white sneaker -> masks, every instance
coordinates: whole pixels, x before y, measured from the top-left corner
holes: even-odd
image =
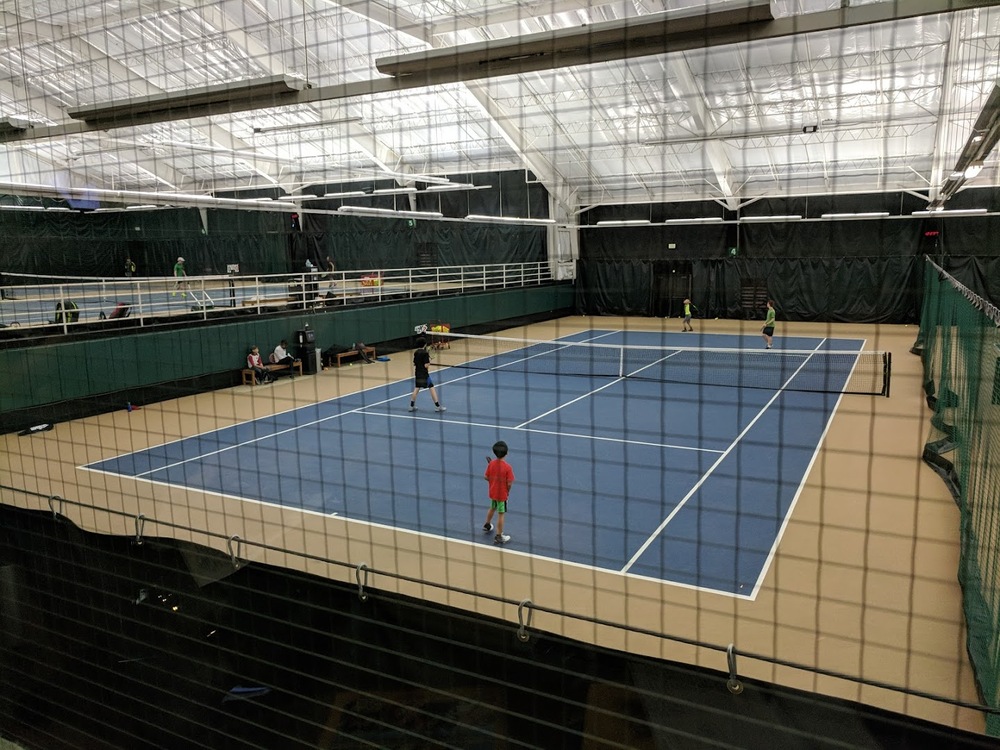
[[[411,405],[408,407],[408,411],[413,412],[417,410],[417,408],[415,405]]]
[[[441,406],[434,407],[437,412],[443,412],[447,410],[445,406],[441,405]]]
[[[492,531],[494,529],[494,525],[491,523],[487,523],[483,525],[483,529],[484,533],[488,533]]]
[[[503,545],[509,542],[511,538],[510,535],[503,535],[497,534],[494,539],[494,545]]]

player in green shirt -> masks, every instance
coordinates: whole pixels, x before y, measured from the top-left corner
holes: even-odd
[[[776,315],[773,300],[768,300],[766,318],[763,326],[761,330],[762,335],[766,343],[766,348],[771,350],[772,346]]]
[[[683,302],[684,308],[684,314],[682,332],[688,332],[694,330],[691,323],[692,315],[692,304],[690,299],[685,298]]]
[[[185,259],[182,257],[178,257],[173,270],[173,275],[177,280],[175,283],[175,290],[173,291],[171,296],[177,296],[179,291],[181,295],[186,297],[186,292],[182,290],[186,288],[187,283],[185,279],[187,275],[184,267]]]

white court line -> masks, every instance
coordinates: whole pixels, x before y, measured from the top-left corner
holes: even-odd
[[[693,496],[709,477],[720,465],[770,407],[807,363],[812,355],[811,353],[799,366],[795,371],[782,385],[779,389],[740,433],[725,451],[705,473],[657,528],[647,539],[622,569],[621,573],[626,573],[636,563],[639,558]],[[818,351],[826,340],[825,336],[813,351]]]
[[[811,473],[814,464],[818,456],[845,394],[842,390],[831,412],[811,458],[789,507],[786,512],[781,526],[753,588],[749,596],[750,601],[755,600],[758,594],[788,525],[798,501]],[[850,371],[845,381],[845,385],[850,382],[859,360],[857,355]],[[866,338],[862,343],[861,349],[854,353],[858,355],[863,351],[867,343]]]
[[[531,433],[551,435],[559,437],[576,438],[632,445],[721,454],[723,450],[702,448],[673,444],[667,444],[608,437],[577,433],[562,432],[515,426],[509,426],[493,423],[482,423],[440,418],[415,416],[411,414],[399,414],[388,412],[363,411],[363,416],[377,416],[396,419],[404,419],[433,422],[441,424],[487,428],[494,430],[514,430]]]
[[[581,400],[589,397],[605,389],[624,381],[625,377],[617,377],[616,379],[604,385],[545,412],[516,426],[515,429],[519,429],[532,422],[547,416],[557,411]],[[637,373],[662,362],[680,353],[680,349],[635,371]]]
[[[575,403],[581,400],[588,398],[601,391],[622,382],[623,378],[615,378],[614,380],[600,387],[583,394],[571,400],[549,410],[515,426],[513,429],[522,429],[527,425]]]

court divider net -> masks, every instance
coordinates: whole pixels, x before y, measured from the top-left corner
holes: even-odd
[[[924,389],[933,414],[923,459],[944,478],[961,511],[961,544],[958,576],[962,587],[963,606],[967,624],[967,648],[982,697],[989,706],[1000,707],[1000,553],[997,546],[1000,539],[1000,310],[967,288],[928,258],[925,268],[925,287],[919,339],[924,371]],[[1000,736],[1000,716],[987,715],[987,734]]]

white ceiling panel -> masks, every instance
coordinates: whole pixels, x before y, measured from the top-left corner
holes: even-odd
[[[811,19],[841,11],[841,0],[771,0],[770,13],[804,30],[775,38],[722,40],[705,30],[703,41],[656,54],[517,73],[516,59],[487,76],[468,65],[418,86],[401,78],[393,91],[375,62],[388,57],[470,44],[497,44],[527,35],[554,34],[625,20],[638,25],[666,12],[671,19],[702,18],[749,2],[534,0],[384,0],[138,0],[84,5],[70,0],[0,2],[0,118],[29,119],[35,127],[30,138],[0,143],[0,180],[33,182],[205,192],[241,185],[278,186],[291,193],[311,184],[333,184],[400,174],[443,175],[466,171],[532,168],[553,193],[580,206],[708,199],[735,201],[825,193],[909,190],[932,196],[955,166],[1000,75],[1000,11],[993,2],[980,7],[807,33]],[[231,108],[143,124],[87,125],[69,115],[76,107],[267,78],[290,74],[309,84],[297,104]],[[995,185],[999,177],[994,153],[972,185]],[[905,9],[906,4],[851,1],[849,11]]]

